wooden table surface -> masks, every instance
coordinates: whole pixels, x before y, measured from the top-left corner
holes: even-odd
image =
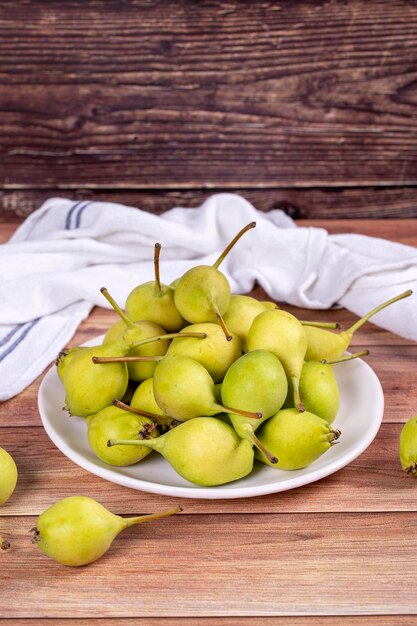
[[[72,624],[104,624],[172,624],[180,622],[202,624],[409,624],[417,612],[414,578],[417,546],[417,482],[403,473],[398,461],[398,439],[402,423],[417,412],[415,397],[417,345],[369,324],[354,338],[353,347],[370,347],[371,353],[367,360],[382,382],[386,401],[383,422],[376,439],[362,455],[345,468],[319,482],[292,491],[247,499],[206,501],[163,497],[114,485],[81,469],[56,449],[42,428],[36,402],[40,379],[0,407],[0,444],[13,454],[19,469],[19,481],[13,497],[0,510],[0,530],[13,546],[0,554],[0,624],[45,623],[61,624],[66,617]],[[60,498],[81,493],[97,499],[114,512],[124,515],[153,512],[180,502],[185,512],[173,518],[130,529],[121,535],[104,558],[89,566],[76,569],[63,567],[45,557],[31,541],[29,531],[36,523],[36,516]],[[417,234],[414,223],[406,220],[349,221],[313,222],[335,232],[363,232],[417,245]],[[115,318],[115,313],[98,308],[81,326],[72,343],[78,344],[102,332]],[[324,313],[347,328],[355,317],[343,309]],[[7,240],[16,225],[4,223],[0,228],[2,242]],[[317,311],[298,311],[304,318],[317,319]],[[263,295],[259,288],[254,295]]]

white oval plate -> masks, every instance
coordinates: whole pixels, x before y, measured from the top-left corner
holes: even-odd
[[[225,499],[250,497],[284,491],[302,486],[332,474],[348,464],[362,453],[375,438],[382,420],[384,405],[383,392],[377,376],[367,364],[358,358],[350,362],[335,365],[335,372],[340,391],[341,400],[339,413],[332,426],[342,431],[339,443],[331,448],[310,466],[296,471],[286,471],[272,468],[256,461],[253,473],[243,479],[217,487],[200,487],[181,478],[159,454],[153,453],[136,465],[125,467],[108,466],[94,455],[88,444],[85,418],[70,416],[63,410],[65,393],[55,366],[48,371],[39,387],[38,404],[44,428],[53,442],[67,457],[86,470],[109,481],[138,490],[169,496],[206,499]],[[101,344],[103,335],[83,344],[89,346]]]

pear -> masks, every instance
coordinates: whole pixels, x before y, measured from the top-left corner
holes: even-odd
[[[318,458],[333,445],[334,441],[340,437],[340,431],[331,429],[327,421],[307,411],[301,413],[294,409],[283,409],[262,424],[257,433],[259,439],[279,460],[278,464],[273,464],[260,452],[256,450],[256,458],[273,467],[286,470],[296,470],[307,466]]]
[[[57,372],[60,379],[63,384],[66,368],[69,363],[76,354],[86,349],[85,347],[81,346],[76,346],[74,347],[65,349],[61,351],[56,359],[55,364],[57,368]]]
[[[136,517],[123,518],[110,512],[98,502],[88,497],[82,496],[70,496],[57,502],[39,516],[36,527],[33,529],[34,539],[43,553],[59,563],[69,566],[82,566],[93,562],[100,558],[109,548],[113,541],[120,532],[133,525],[162,518],[179,512],[183,509],[178,507],[158,513]]]
[[[277,412],[281,407],[286,397],[288,386],[287,379],[282,364],[275,355],[265,350],[257,350],[248,353],[237,360],[229,369],[223,381],[221,389],[222,402],[227,405],[252,411],[259,410],[262,414],[262,419],[254,419],[239,415],[229,414],[229,418],[233,427],[239,436],[246,439],[261,450],[272,464],[278,461],[263,445],[254,433],[261,423]]]
[[[333,422],[338,412],[340,403],[340,394],[336,379],[332,365],[312,361],[304,363],[302,370],[300,381],[300,392],[306,411],[313,413],[326,420],[329,424]]]
[[[134,446],[128,446],[108,448],[107,443],[108,439],[127,439],[156,437],[158,433],[156,424],[151,419],[137,415],[114,406],[110,406],[87,418],[88,434],[88,441],[93,452],[104,462],[115,466],[128,466],[138,462],[147,456],[150,452],[149,448]]]
[[[249,474],[253,467],[253,449],[251,443],[238,437],[233,428],[221,420],[211,417],[203,416],[183,423],[159,437],[145,442],[116,440],[108,442],[110,446],[117,445],[144,445],[161,453],[179,475],[190,482],[204,486],[212,486],[224,484],[241,478]]]
[[[14,491],[17,483],[18,473],[15,462],[11,455],[4,449],[0,447],[0,505],[2,505],[10,498]]]
[[[400,435],[399,447],[400,457],[400,461],[402,468],[408,475],[417,476],[417,414],[407,421],[402,428]]]
[[[123,319],[119,319],[111,325],[105,334],[104,338],[102,343],[109,343],[120,340],[127,328],[125,321]],[[101,291],[103,294],[103,287]]]
[[[370,312],[360,319],[347,330],[339,333],[335,333],[311,326],[305,327],[308,343],[305,358],[306,361],[316,361],[337,359],[342,356],[349,346],[355,332],[368,320],[374,315],[386,307],[412,294],[412,290],[407,290],[370,311]]]
[[[178,337],[173,339],[168,349],[166,354],[170,356],[186,356],[192,358],[197,361],[205,367],[213,379],[215,383],[222,381],[228,369],[242,354],[242,348],[240,340],[235,334],[231,333],[232,338],[230,342],[225,342],[223,331],[219,325],[211,323],[201,323],[192,325],[186,327],[180,332]],[[187,337],[186,334],[191,332],[204,333],[207,337],[203,339],[199,339],[195,337]]]
[[[207,370],[199,363],[188,357],[176,356],[166,356],[157,365],[154,375],[154,394],[157,403],[164,413],[182,422],[202,415],[211,416],[221,412],[236,413],[249,417],[260,418],[263,414],[250,412],[233,407],[226,407],[216,402],[214,382]]]
[[[134,321],[141,320],[145,320],[153,322],[160,325],[168,332],[177,332],[185,325],[185,321],[177,309],[174,300],[174,289],[170,286],[162,284],[160,280],[159,260],[161,244],[157,243],[155,246],[154,258],[155,274],[155,280],[144,283],[134,288],[127,297],[125,308],[128,315]]]
[[[298,319],[291,314],[280,309],[272,309],[259,314],[254,320],[249,331],[247,342],[250,351],[261,349],[268,350],[277,356],[283,365],[288,381],[292,384],[294,392],[294,403],[299,412],[304,410],[299,391],[299,381],[307,347],[307,336],[304,328]]]
[[[116,342],[107,344],[86,348],[74,354],[65,369],[64,384],[66,395],[66,406],[72,415],[77,415],[83,417],[97,413],[104,408],[110,405],[114,397],[124,397],[128,384],[128,372],[126,363],[94,364],[93,357],[104,357],[116,354],[121,356],[127,353],[131,346]]]
[[[242,229],[229,244],[217,260],[212,266],[201,265],[191,268],[181,277],[175,289],[175,304],[178,310],[185,319],[193,324],[207,322],[220,323],[226,337],[230,342],[231,334],[224,321],[223,316],[229,306],[231,293],[229,284],[226,277],[217,269],[232,248],[245,232],[257,225],[253,222]]]
[[[243,351],[247,353],[247,336],[251,325],[256,316],[266,310],[265,304],[249,296],[243,295],[231,295],[229,306],[224,315],[224,320],[226,325],[230,332],[236,334],[242,342]]]

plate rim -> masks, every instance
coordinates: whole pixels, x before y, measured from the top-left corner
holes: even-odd
[[[180,497],[190,499],[232,499],[262,496],[294,489],[310,484],[337,472],[348,465],[365,451],[374,440],[380,428],[384,413],[384,394],[379,378],[371,367],[359,357],[357,361],[368,370],[368,374],[373,378],[379,392],[376,399],[374,413],[378,417],[374,419],[373,427],[361,444],[323,467],[301,475],[290,478],[291,472],[288,479],[257,486],[237,487],[239,480],[229,484],[234,486],[225,489],[223,485],[208,487],[197,486],[190,483],[190,487],[177,486],[147,481],[139,478],[127,476],[118,473],[116,466],[103,467],[96,465],[87,459],[80,453],[73,450],[69,444],[56,433],[42,406],[45,390],[56,368],[53,363],[43,377],[38,390],[37,400],[39,413],[43,427],[48,436],[57,448],[68,458],[77,465],[92,474],[110,482],[139,491],[172,497]],[[85,342],[81,346],[93,346],[103,339],[104,333]]]

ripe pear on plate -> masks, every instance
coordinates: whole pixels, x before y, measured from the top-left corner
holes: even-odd
[[[227,339],[231,341],[231,334],[224,321],[223,316],[229,306],[231,294],[229,283],[224,275],[217,269],[222,261],[243,234],[257,225],[253,222],[242,229],[229,244],[220,256],[212,266],[202,265],[195,266],[186,272],[179,280],[175,289],[175,304],[178,310],[187,321],[193,324],[209,322],[220,324]]]
[[[225,484],[239,479],[249,474],[253,467],[253,448],[251,443],[239,437],[231,426],[221,420],[214,417],[201,416],[183,423],[161,436],[154,439],[144,441],[114,440],[109,441],[109,446],[122,445],[143,445],[155,450],[163,455],[177,473],[185,479],[193,483],[204,486],[213,486]]]
[[[261,425],[257,432],[258,439],[279,459],[278,464],[272,464],[259,450],[255,451],[256,458],[269,465],[278,469],[291,470],[300,469],[309,465],[329,449],[340,436],[340,431],[332,429],[327,421],[307,411],[301,413],[295,409],[282,409]]]
[[[259,314],[254,320],[248,333],[247,344],[250,351],[261,349],[271,352],[280,360],[284,368],[288,382],[292,384],[294,395],[294,405],[300,411],[304,410],[299,390],[299,383],[307,345],[307,339],[305,328],[297,318],[291,314],[280,309],[271,309]]]
[[[177,309],[174,299],[174,290],[171,286],[161,283],[160,278],[159,260],[161,245],[156,242],[154,252],[155,280],[140,284],[131,291],[126,301],[125,307],[128,317],[134,321],[141,320],[146,320],[161,325],[168,333],[177,332],[185,325],[185,321]]]
[[[306,361],[311,361],[332,360],[340,358],[348,348],[354,334],[367,321],[374,315],[388,306],[404,298],[408,297],[412,294],[412,290],[407,290],[382,304],[372,310],[360,319],[347,330],[339,333],[335,333],[327,330],[310,326],[305,328],[308,342],[305,358]]]

